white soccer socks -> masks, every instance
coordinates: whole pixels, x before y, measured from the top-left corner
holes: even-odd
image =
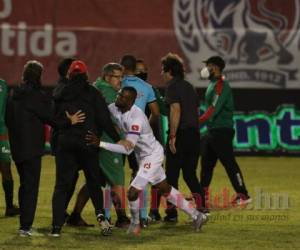
[[[129,204],[131,216],[131,223],[136,224],[136,225],[140,223],[139,214],[139,207],[140,199],[138,198],[134,201],[129,201]]]
[[[170,192],[167,198],[167,200],[189,215],[194,219],[196,219],[199,213],[190,202],[188,202],[178,190],[173,187],[172,187]]]

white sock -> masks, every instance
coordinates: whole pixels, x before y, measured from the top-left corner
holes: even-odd
[[[131,216],[131,223],[138,224],[140,223],[139,214],[139,198],[138,198],[134,201],[129,201],[129,204]]]
[[[195,220],[199,212],[193,207],[192,203],[188,202],[178,190],[173,187],[172,187],[171,191],[168,197],[167,196],[167,200],[189,215]]]

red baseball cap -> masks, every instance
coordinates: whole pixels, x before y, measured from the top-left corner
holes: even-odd
[[[68,70],[68,75],[76,74],[87,73],[87,68],[86,64],[82,61],[78,60],[74,60],[76,61],[73,61]]]

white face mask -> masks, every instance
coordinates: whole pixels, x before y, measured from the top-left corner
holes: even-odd
[[[200,74],[201,78],[206,79],[208,79],[210,75],[209,69],[206,67],[205,67],[201,69]]]

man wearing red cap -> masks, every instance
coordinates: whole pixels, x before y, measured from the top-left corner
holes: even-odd
[[[102,174],[98,165],[99,161],[99,154],[98,149],[86,145],[85,136],[89,130],[100,136],[104,130],[116,143],[120,140],[119,136],[113,125],[107,106],[104,99],[97,89],[92,86],[88,81],[87,67],[84,62],[77,60],[70,65],[67,75],[69,82],[60,91],[56,92],[54,96],[57,112],[67,111],[72,115],[74,111],[81,110],[85,113],[86,117],[85,121],[81,124],[67,129],[62,129],[58,131],[56,155],[56,181],[52,204],[53,208],[53,219],[51,236],[58,237],[65,221],[64,214],[67,196],[72,186],[72,182],[79,167],[83,168],[90,197],[93,203],[98,222],[100,224],[103,235],[111,235],[111,229],[110,224],[104,219],[103,200],[103,194],[101,190],[101,178]]]

